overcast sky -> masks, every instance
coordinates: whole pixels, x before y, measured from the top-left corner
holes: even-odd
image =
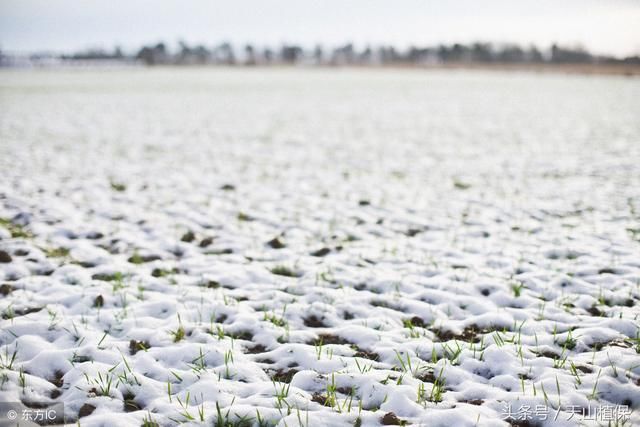
[[[155,0],[0,0],[0,49],[15,51],[35,51],[44,50],[69,51],[94,47],[110,48],[117,44],[130,51],[141,44],[165,40],[172,44],[182,39],[190,43],[213,44],[225,39],[238,44],[250,42],[260,46],[294,42],[310,45],[317,43],[333,45],[352,40],[358,45],[383,43],[398,45],[481,41],[533,43],[545,48],[554,41],[564,44],[580,44],[597,53],[610,53],[618,55],[640,54],[640,0],[332,0]]]

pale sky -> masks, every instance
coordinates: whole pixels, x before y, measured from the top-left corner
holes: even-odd
[[[295,42],[310,46],[316,43],[332,46],[351,40],[360,46],[367,44],[391,44],[401,47],[411,44],[428,45],[442,43],[478,41],[532,43],[544,48],[555,42],[571,45],[580,44],[593,52],[620,55],[640,54],[640,0],[336,0],[123,0],[0,0],[0,48],[9,51],[71,51],[96,47],[111,48],[117,44],[130,51],[144,44],[163,40],[173,44],[179,40],[210,45],[226,40],[239,45],[250,42],[260,46],[278,46],[284,42]]]

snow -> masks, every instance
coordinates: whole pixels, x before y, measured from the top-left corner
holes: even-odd
[[[628,405],[631,425],[640,424],[640,192],[640,104],[638,79],[473,72],[448,73],[390,70],[280,70],[158,69],[150,70],[0,72],[0,247],[12,260],[0,264],[0,402],[64,402],[67,422],[87,426],[139,425],[150,418],[162,426],[213,424],[219,411],[231,421],[283,426],[376,426],[395,417],[411,425],[506,426],[504,406],[543,405],[558,418],[536,421],[541,426],[599,425],[571,413],[571,406]]]

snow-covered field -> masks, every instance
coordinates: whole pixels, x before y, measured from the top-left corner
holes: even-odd
[[[64,401],[67,422],[84,426],[214,425],[363,426],[398,424],[433,426],[547,426],[604,425],[640,425],[640,79],[472,72],[313,70],[137,69],[133,70],[0,72],[0,402],[19,402],[27,408]]]

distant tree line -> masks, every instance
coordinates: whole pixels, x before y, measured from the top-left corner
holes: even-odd
[[[173,50],[163,42],[155,44],[143,46],[135,54],[126,54],[118,47],[110,51],[93,49],[57,57],[65,61],[99,61],[104,60],[142,63],[148,65],[238,65],[243,66],[296,64],[319,65],[396,65],[480,64],[640,64],[640,55],[621,58],[594,55],[582,48],[561,46],[554,44],[548,49],[542,50],[535,46],[524,47],[513,44],[502,44],[482,43],[441,45],[426,47],[411,46],[405,49],[399,49],[393,46],[369,46],[358,49],[351,43],[329,49],[319,45],[309,49],[295,44],[285,44],[277,48],[259,47],[249,44],[239,47],[225,41],[214,46],[192,45],[182,42]]]

